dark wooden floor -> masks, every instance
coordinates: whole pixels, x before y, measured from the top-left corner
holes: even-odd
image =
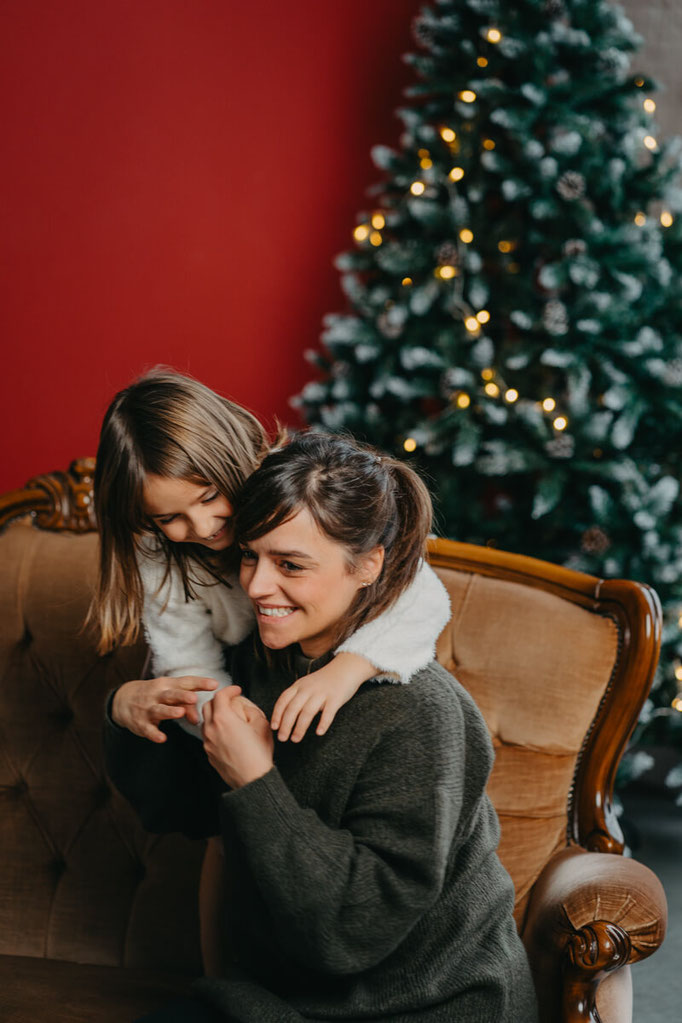
[[[680,1023],[682,1019],[682,807],[676,806],[672,798],[655,792],[631,791],[621,795],[624,811],[624,823],[630,835],[633,857],[649,866],[662,881],[668,901],[668,932],[662,947],[649,959],[633,968],[634,1002],[634,1023]]]

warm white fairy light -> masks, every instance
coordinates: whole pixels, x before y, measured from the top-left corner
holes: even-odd
[[[463,90],[458,94],[461,101],[469,104],[475,102],[477,97],[475,92],[472,90]]]
[[[417,447],[417,443],[415,439],[411,437],[409,437],[404,440],[403,447],[406,452],[411,452],[415,451]]]
[[[369,240],[372,246],[377,247],[382,244],[383,240],[381,233],[377,231],[372,231],[369,236]]]
[[[656,109],[656,102],[650,98],[646,98],[643,102],[643,106],[645,110],[649,113],[653,113]]]
[[[669,211],[665,210],[660,214],[660,219],[661,225],[667,228],[673,225],[674,219],[673,215]]]
[[[500,252],[506,254],[512,251],[513,247],[512,242],[505,240],[501,240],[498,244],[498,248]]]
[[[568,422],[566,418],[562,416],[559,416],[554,419],[553,423],[554,429],[560,432],[566,429]]]
[[[507,402],[511,404],[517,401],[519,397],[519,392],[513,388],[509,388],[504,392],[504,397]]]
[[[364,224],[363,225],[359,225],[354,229],[353,234],[355,239],[360,242],[365,240],[368,238],[370,231],[369,227]]]
[[[652,135],[646,135],[643,140],[645,147],[652,151],[656,149],[658,145],[657,141]]]
[[[457,276],[458,272],[457,268],[452,265],[446,264],[437,269],[436,273],[441,279],[448,280],[452,279]]]
[[[490,382],[485,385],[484,389],[485,393],[491,397],[499,397],[500,391],[498,385],[493,382]]]
[[[403,278],[401,283],[403,287],[408,287],[412,285],[414,280],[410,277],[408,276]]]
[[[644,226],[646,223],[646,216],[644,212],[640,211],[635,214],[634,221],[638,226]]]
[[[371,219],[371,224],[375,229],[380,230],[384,228],[386,223],[384,215],[381,213],[375,213]]]
[[[500,42],[502,35],[499,29],[492,27],[487,30],[486,37],[489,42],[495,44]]]
[[[550,397],[546,397],[542,402],[542,408],[547,412],[552,412],[556,407],[556,401]]]
[[[454,142],[456,139],[456,132],[452,129],[448,127],[443,127],[440,131],[440,135],[445,142],[450,143]]]
[[[430,157],[423,157],[420,161],[420,167],[423,169],[428,169],[433,166],[433,162]]]
[[[480,55],[477,59],[477,65],[482,68],[483,68],[487,67],[489,62],[488,59]]]
[[[413,195],[418,196],[422,195],[425,190],[425,184],[421,181],[414,181],[410,187],[410,191]]]
[[[474,237],[473,232],[469,229],[465,228],[459,232],[459,236],[462,242],[469,244],[473,241]]]
[[[457,166],[453,167],[449,173],[449,178],[453,181],[458,181],[463,178],[465,173],[462,167]]]
[[[482,144],[484,149],[491,151],[496,148],[496,144],[493,140],[489,138],[485,138]]]
[[[493,379],[495,374],[494,370],[491,367],[485,368],[481,371],[481,376],[484,380],[489,381]]]
[[[470,316],[465,318],[464,323],[467,330],[471,333],[477,333],[480,329],[480,325],[478,321],[475,316]]]
[[[482,309],[476,314],[476,318],[480,324],[487,324],[490,320],[490,314],[488,310]]]
[[[466,392],[462,392],[458,394],[456,401],[458,407],[463,409],[469,407],[471,403],[471,398]]]

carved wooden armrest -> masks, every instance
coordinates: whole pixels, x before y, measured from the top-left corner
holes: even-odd
[[[599,1023],[596,1001],[599,984],[609,975],[626,965],[645,959],[657,949],[664,939],[667,921],[667,903],[661,883],[652,871],[637,861],[613,854],[589,853],[577,846],[571,846],[551,859],[534,885],[523,934],[538,993],[541,1020],[565,1023]]]

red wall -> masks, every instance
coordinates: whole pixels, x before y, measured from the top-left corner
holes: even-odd
[[[410,27],[419,0],[346,0],[342,3],[294,0],[286,4],[245,4],[230,0],[5,0],[0,6],[0,112],[4,153],[0,166],[0,202],[2,206],[0,433],[2,440],[0,491],[19,486],[31,475],[66,466],[73,456],[95,453],[100,419],[112,394],[144,369],[161,362],[189,372],[271,421],[273,415],[296,422],[287,400],[312,374],[301,353],[318,342],[322,314],[343,305],[332,257],[349,244],[356,211],[365,206],[365,188],[378,176],[368,156],[372,143],[395,142],[400,128],[392,114],[409,74],[399,56],[411,46]]]

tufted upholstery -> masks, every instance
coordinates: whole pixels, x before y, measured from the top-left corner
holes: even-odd
[[[48,533],[19,522],[0,535],[0,950],[0,1018],[7,1020],[9,988],[2,980],[11,963],[1,957],[31,957],[136,969],[135,983],[149,998],[150,984],[139,986],[145,971],[173,971],[192,976],[199,971],[196,883],[202,854],[201,846],[177,836],[161,837],[146,835],[129,807],[104,779],[100,750],[102,711],[105,695],[121,681],[139,676],[146,655],[142,645],[102,659],[96,655],[91,637],[82,632],[95,568],[95,534]],[[154,976],[156,995],[169,981]],[[114,987],[125,983],[117,971]],[[51,1019],[40,1012],[30,1019]]]
[[[146,654],[142,645],[99,659],[83,624],[94,574],[95,557],[86,466],[73,480],[75,513],[63,532],[62,478],[13,495],[3,514],[11,517],[31,499],[48,516],[43,530],[29,517],[12,522],[0,536],[0,1018],[7,1023],[124,1023],[157,1004],[199,972],[197,890],[204,845],[173,836],[149,836],[104,778],[99,748],[104,697],[120,681],[140,675]],[[430,558],[450,592],[454,614],[439,640],[438,657],[470,690],[486,718],[497,753],[489,790],[502,822],[501,856],[517,887],[517,921],[529,951],[545,1023],[590,1021],[597,989],[602,1023],[627,1023],[631,1018],[629,976],[622,964],[647,957],[661,942],[665,931],[665,899],[657,879],[641,865],[621,858],[622,844],[609,810],[614,769],[645,696],[655,667],[660,617],[654,594],[634,584],[608,584],[539,562],[446,541],[433,541]]]

